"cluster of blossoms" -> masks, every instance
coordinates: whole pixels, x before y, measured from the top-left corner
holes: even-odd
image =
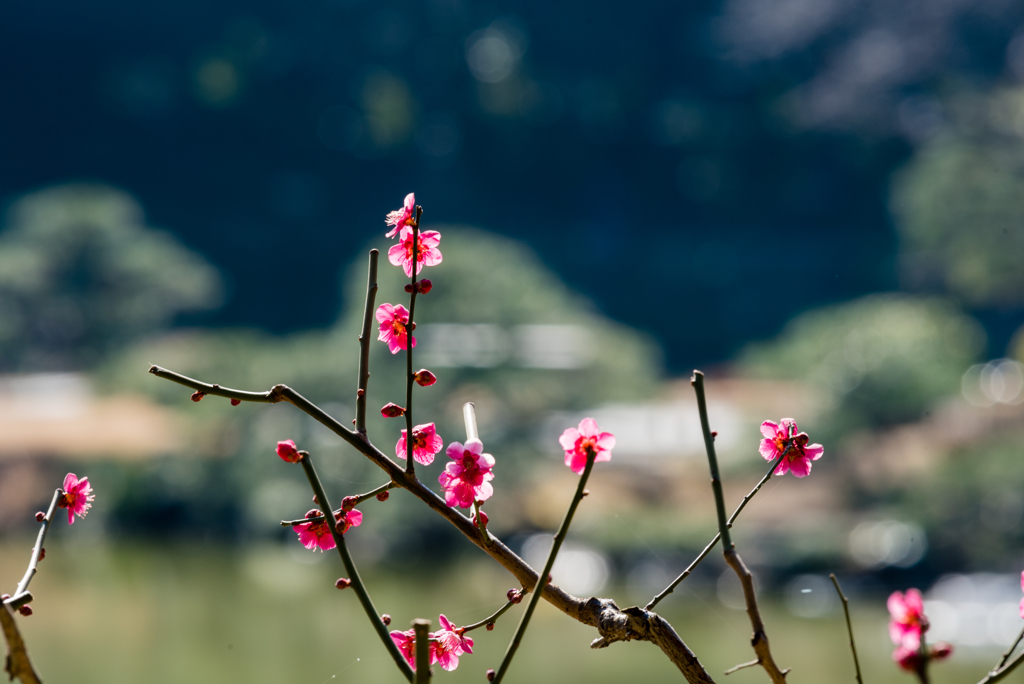
[[[327,523],[319,509],[311,509],[306,513],[305,518],[320,518],[311,522],[295,525],[293,529],[297,532],[300,543],[306,548],[311,550],[319,548],[320,551],[334,549],[336,544]],[[339,534],[343,534],[353,527],[358,527],[362,522],[362,513],[357,510],[342,510],[334,513],[336,529]]]
[[[770,461],[783,457],[775,471],[776,475],[783,475],[787,472],[792,472],[795,477],[800,478],[807,476],[811,470],[811,462],[820,459],[823,454],[823,446],[819,444],[808,444],[809,438],[806,433],[799,432],[795,420],[791,418],[783,418],[779,424],[765,420],[760,427],[764,439],[760,443],[759,452],[765,460]]]
[[[891,640],[896,646],[892,656],[901,669],[912,672],[921,672],[931,660],[941,660],[952,654],[952,645],[946,642],[938,642],[930,648],[926,648],[924,642],[924,633],[928,630],[929,624],[924,612],[923,598],[919,590],[912,588],[905,593],[897,591],[890,595],[886,605],[890,614],[889,630]],[[1024,602],[1022,602],[1022,612],[1024,612]]]
[[[457,628],[441,613],[438,620],[442,628],[436,632],[429,633],[428,637],[430,641],[429,660],[430,665],[438,663],[447,671],[455,670],[459,663],[459,656],[465,654],[472,654],[473,639],[464,635],[464,628]],[[415,634],[414,630],[402,631],[390,631],[391,637],[413,670],[416,670],[415,653]]]

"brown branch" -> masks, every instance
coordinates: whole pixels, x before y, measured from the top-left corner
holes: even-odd
[[[858,684],[863,684],[860,667],[854,640],[848,604],[849,604],[848,598],[843,593],[837,578],[835,574],[831,572],[830,577],[842,602],[848,633],[850,645],[855,667],[856,677]]]
[[[728,669],[723,674],[727,675],[732,674],[743,669],[760,665],[760,660],[754,660],[739,664]]]
[[[12,596],[2,602],[12,610],[17,609],[33,600],[32,594],[27,590],[28,586],[37,570],[37,566],[43,551],[43,546],[47,532],[56,510],[58,501],[63,491],[59,487],[54,493],[51,502],[41,523],[36,542],[33,548],[28,567],[23,577]]]
[[[510,600],[493,614],[482,620],[462,628],[463,633],[493,624],[500,617],[514,605],[520,602]]]
[[[385,455],[366,438],[359,436],[287,386],[278,385],[266,392],[244,392],[204,383],[153,365],[149,371],[156,376],[211,395],[264,403],[289,402],[328,428],[380,467],[397,486],[405,489],[454,526],[471,542],[509,571],[523,587],[532,588],[537,584],[539,574],[495,536],[489,533],[490,543],[486,545],[471,520],[446,504],[443,499]],[[714,681],[667,621],[656,614],[636,607],[622,610],[611,600],[595,598],[584,599],[573,596],[554,584],[548,584],[543,591],[543,598],[571,618],[598,629],[602,637],[591,646],[600,647],[618,641],[637,639],[651,642],[658,646],[680,670],[691,684],[704,684]]]
[[[378,250],[372,249],[369,253],[369,258],[367,288],[362,329],[359,338],[359,364],[356,406],[356,432],[362,435],[366,435],[366,415],[368,379],[370,375],[369,370],[369,357],[375,299],[377,290]]]
[[[33,669],[25,644],[18,630],[13,614],[6,604],[0,604],[0,622],[8,648],[8,654],[6,658],[5,669],[11,680],[18,678],[24,684],[41,684],[41,680]]]
[[[392,481],[367,493],[357,496],[354,505],[358,505],[371,498],[375,498],[379,494],[396,486]],[[312,517],[293,520],[281,521],[281,526],[293,526],[305,523],[313,522],[317,522],[324,519],[322,513]],[[340,507],[334,514],[341,513]]]
[[[1018,666],[1024,661],[1024,651],[1007,664],[987,674],[978,684],[993,684],[1003,679],[1007,676]]]
[[[412,624],[415,637],[415,659],[416,663],[415,678],[415,684],[428,684],[431,678],[431,670],[429,664],[429,654],[430,648],[429,631],[431,624],[430,620],[422,619],[415,619]]]

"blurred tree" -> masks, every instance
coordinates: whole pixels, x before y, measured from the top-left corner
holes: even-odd
[[[214,308],[221,303],[221,283],[217,271],[199,255],[190,251],[168,233],[145,226],[142,208],[127,193],[102,185],[68,185],[41,190],[17,200],[8,210],[7,225],[0,236],[0,370],[11,371],[80,369],[93,366],[112,351],[140,337],[169,325],[177,313]]]
[[[858,428],[880,426],[917,419],[938,400],[959,391],[961,376],[983,347],[984,333],[977,322],[946,301],[899,294],[873,295],[854,301],[805,313],[790,322],[776,341],[750,346],[741,357],[740,368],[756,376],[805,380],[822,393],[824,400],[818,424],[832,436]]]
[[[973,306],[1022,306],[1024,300],[1024,162],[1024,88],[999,90],[985,97],[971,92],[951,99],[949,129],[924,146],[893,183],[892,203],[904,243],[904,274],[910,287],[941,286]]]

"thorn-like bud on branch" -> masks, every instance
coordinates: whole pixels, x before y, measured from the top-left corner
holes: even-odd
[[[351,584],[351,580],[347,578],[339,578],[335,583],[336,588],[340,589],[344,589],[348,588]]]
[[[495,623],[493,622],[488,622],[485,627],[487,631],[491,631],[494,629]]]
[[[414,381],[421,386],[430,386],[436,383],[437,379],[433,373],[426,369],[421,369],[414,374]]]
[[[388,499],[390,495],[388,490],[384,490],[376,495],[377,500],[383,502]]]
[[[41,522],[46,519],[45,518],[45,513],[41,511],[40,511],[35,514],[35,519],[37,522]]]
[[[426,294],[430,292],[432,288],[432,282],[428,279],[423,279],[416,282],[416,292],[420,294]],[[413,291],[413,285],[410,283],[405,285],[405,292],[411,294]]]
[[[933,660],[941,660],[946,658],[952,654],[953,647],[950,643],[943,641],[939,641],[932,646],[930,655]]]
[[[486,674],[488,682],[489,681],[493,681],[496,675],[495,671],[494,670],[489,668]]]
[[[317,497],[315,494],[312,498],[313,502],[318,506],[319,506],[319,502]],[[310,517],[311,516],[307,513],[306,517]]]
[[[46,554],[45,549],[46,548],[41,548],[40,551],[39,559],[40,561],[44,559]]]
[[[198,402],[202,400],[205,395],[204,391],[198,390],[191,395],[191,400],[194,402]]]
[[[523,591],[520,589],[513,588],[508,591],[506,595],[508,601],[514,604],[517,604],[521,602],[523,598]]]
[[[7,599],[11,598],[10,594],[4,594],[0,595],[0,602],[6,601]]]
[[[276,451],[278,456],[285,461],[291,463],[295,463],[302,459],[294,440],[284,440],[277,443]]]
[[[346,511],[350,511],[354,508],[358,501],[358,497],[354,496],[347,496],[342,499],[341,506],[342,510]]]
[[[404,415],[406,411],[405,408],[393,403],[389,403],[381,408],[381,415],[386,418],[400,417]]]
[[[385,626],[389,626],[391,623],[391,616],[388,614],[382,614],[381,616],[381,620]]]
[[[232,406],[237,406],[241,404],[241,400],[237,398],[231,398],[230,402]]]
[[[585,488],[582,493],[582,496],[585,497],[589,495],[590,494],[590,490]]]
[[[718,434],[718,432],[717,431],[713,431],[712,430],[711,435],[713,439],[717,438]]]
[[[22,616],[29,616],[33,614],[31,607],[27,605],[22,605],[18,610]]]
[[[362,398],[365,394],[365,390],[361,388],[357,389],[357,396],[358,398]]]

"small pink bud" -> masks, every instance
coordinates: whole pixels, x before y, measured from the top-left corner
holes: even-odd
[[[319,502],[317,497],[315,494],[312,498],[313,503],[319,506]],[[306,517],[310,517],[308,513]]]
[[[198,402],[202,400],[205,395],[204,391],[198,390],[191,395],[191,400],[194,402]]]
[[[284,440],[277,443],[277,455],[286,462],[295,463],[302,459],[293,440]]]
[[[230,402],[232,406],[237,406],[241,404],[241,400],[236,398],[231,398]]]
[[[384,490],[376,495],[377,500],[382,502],[388,500],[389,496],[389,490]]]
[[[22,605],[18,610],[20,614],[27,617],[33,614],[31,607],[27,605]]]
[[[403,416],[406,412],[404,408],[393,403],[387,403],[381,410],[381,415],[386,418],[390,418]]]
[[[935,660],[942,660],[950,656],[953,651],[953,645],[944,641],[939,641],[934,644],[931,649],[931,658]]]
[[[383,614],[381,615],[381,619],[382,623],[386,626],[389,626],[391,623],[391,616],[388,614]]]
[[[365,394],[365,390],[361,388],[360,387],[357,391],[357,396],[358,398],[362,398]]]
[[[494,628],[495,624],[494,622],[488,622],[486,625],[486,630],[491,632]]]
[[[508,601],[514,604],[517,604],[521,602],[523,597],[523,593],[521,589],[512,588],[508,591],[506,595]]]
[[[3,594],[1,595],[0,596],[0,602],[6,601],[7,599],[11,598],[10,594]]]
[[[582,493],[582,496],[585,497],[589,495],[590,494],[590,490],[585,488]]]
[[[341,505],[342,510],[347,511],[351,511],[355,506],[358,502],[358,497],[354,496],[347,496],[343,498]]]
[[[351,580],[347,578],[339,578],[335,583],[336,588],[340,589],[344,589],[348,588],[351,584]]]
[[[716,431],[712,431],[711,435],[713,439],[717,438],[718,434],[718,432]]]
[[[489,521],[489,519],[485,511],[481,510],[480,509],[479,514],[485,528]],[[475,526],[479,525],[478,519],[476,513],[472,517],[472,521]]]
[[[432,288],[432,282],[428,279],[424,279],[416,282],[416,292],[420,294],[426,294],[430,292]],[[413,287],[411,283],[405,285],[405,293],[413,293]]]
[[[43,560],[44,559],[46,554],[45,549],[46,548],[41,548],[40,551],[39,560]]]
[[[303,516],[308,519],[318,517],[322,514],[319,509],[311,509]],[[316,497],[314,497],[315,502]]]
[[[430,386],[436,383],[437,379],[433,373],[426,369],[421,369],[414,374],[414,381],[421,386]]]
[[[495,671],[494,670],[489,668],[486,674],[488,681],[493,681],[496,675]]]
[[[45,518],[45,514],[41,511],[40,511],[35,514],[35,519],[37,522],[41,522],[46,519]]]

